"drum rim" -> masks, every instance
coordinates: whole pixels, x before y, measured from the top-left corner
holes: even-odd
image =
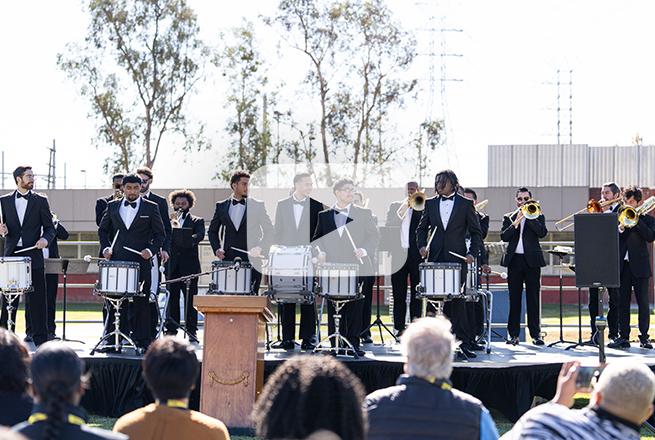
[[[117,267],[126,268],[136,268],[134,269],[140,268],[140,262],[127,261],[111,260],[106,261],[98,261],[98,267],[106,267],[119,268]]]

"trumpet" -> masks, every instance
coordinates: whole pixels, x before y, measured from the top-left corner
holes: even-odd
[[[559,231],[563,231],[573,226],[575,223],[571,223],[565,226],[560,228],[560,225],[574,217],[575,215],[580,214],[585,212],[592,213],[601,213],[605,207],[609,206],[622,199],[622,197],[620,196],[615,199],[603,202],[599,202],[593,199],[589,200],[586,207],[581,210],[574,213],[564,218],[556,223],[556,227]]]
[[[407,202],[409,206],[415,211],[423,211],[425,207],[426,196],[423,192],[417,191],[407,198]],[[401,215],[401,212],[405,204],[406,203],[401,203],[401,204],[396,213],[398,217],[403,221],[407,211],[406,209]]]
[[[518,211],[522,211],[524,217],[530,220],[538,218],[541,213],[541,209],[538,201],[530,200],[523,205],[515,211],[518,215]],[[519,224],[521,220],[517,218],[512,225],[516,228]]]
[[[473,206],[475,207],[475,211],[478,212],[482,209],[488,204],[488,200],[486,199]]]
[[[638,222],[640,216],[646,214],[655,208],[655,196],[651,196],[643,202],[640,206],[636,208],[626,205],[620,208],[618,212],[619,216],[619,223],[625,228],[631,228],[635,226]]]
[[[171,221],[171,227],[174,228],[179,228],[182,226],[181,225],[180,221],[183,215],[183,212],[182,207],[175,212]]]

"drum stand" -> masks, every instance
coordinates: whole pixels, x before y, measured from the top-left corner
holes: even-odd
[[[7,328],[10,332],[15,333],[15,327],[16,323],[12,320],[12,316],[13,312],[17,307],[14,307],[14,303],[19,297],[23,293],[22,289],[21,291],[2,291],[2,295],[3,295],[7,304],[6,308],[7,310]]]
[[[449,298],[445,298],[441,300],[436,300],[423,296],[422,299],[426,299],[424,300],[435,308],[435,316],[444,316],[443,308],[446,301],[452,300],[452,294]],[[468,357],[458,346],[455,350],[455,354],[460,357],[464,360],[468,360]],[[417,286],[417,290],[421,288],[421,285]],[[424,307],[425,310],[425,304]]]
[[[388,332],[397,344],[399,342],[398,339],[390,329],[383,323],[381,319],[380,308],[380,284],[379,275],[376,275],[377,280],[376,285],[377,292],[376,293],[377,297],[376,312],[376,317],[375,321],[370,324],[360,335],[360,337],[363,335],[373,327],[377,325],[381,340],[381,345],[384,345],[384,341],[383,337],[382,326]]]
[[[101,338],[100,340],[91,351],[89,355],[94,355],[95,351],[106,341],[108,341],[113,335],[115,338],[114,345],[106,345],[102,348],[112,349],[118,353],[120,353],[122,349],[121,341],[121,337],[126,340],[134,346],[136,355],[142,354],[142,349],[138,348],[137,346],[131,338],[120,331],[120,309],[126,297],[124,296],[119,298],[107,297],[105,295],[105,300],[112,304],[114,311],[114,330]]]
[[[314,348],[313,353],[324,351],[337,355],[342,351],[347,355],[350,350],[355,359],[360,359],[354,347],[349,340],[340,334],[341,316],[341,310],[345,304],[360,298],[356,298],[344,300],[335,300],[328,297],[327,299],[333,303],[335,310],[334,317],[335,333],[330,335],[325,338]],[[328,341],[334,338],[335,342],[335,347],[322,347],[323,343]],[[341,345],[342,341],[345,345]]]
[[[182,277],[184,282],[185,288],[183,296],[185,306],[184,309],[184,325],[177,322],[169,316],[167,311],[169,303],[170,294],[167,289],[163,289],[167,295],[165,310],[165,314],[162,318],[162,324],[159,333],[160,337],[166,323],[172,323],[177,329],[182,330],[185,335],[189,338],[189,341],[199,343],[198,339],[191,334],[186,328],[186,326],[188,315],[188,310],[190,305],[188,296],[190,284],[194,276],[189,276],[185,277]],[[178,281],[172,280],[161,283],[166,284]]]

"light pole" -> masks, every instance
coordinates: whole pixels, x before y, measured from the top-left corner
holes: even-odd
[[[86,189],[86,170],[80,170],[83,174],[84,172],[84,189]]]

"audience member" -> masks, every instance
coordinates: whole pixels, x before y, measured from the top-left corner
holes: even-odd
[[[228,430],[222,422],[209,416],[188,409],[189,397],[195,386],[200,369],[194,348],[188,341],[166,336],[152,343],[143,360],[143,374],[146,384],[156,399],[155,403],[133,411],[119,418],[114,427],[114,431],[126,434],[133,439],[184,440],[230,440]]]
[[[40,346],[33,357],[30,369],[33,390],[37,399],[37,403],[32,414],[27,421],[15,426],[13,429],[33,440],[54,440],[58,439],[75,440],[86,440],[101,439],[124,440],[126,436],[86,425],[87,416],[83,409],[78,406],[88,379],[83,373],[83,363],[72,349],[61,343],[61,342],[47,342]]]
[[[28,438],[23,435],[17,432],[13,431],[9,428],[4,426],[0,426],[0,440],[29,440]]]
[[[534,408],[522,416],[512,429],[501,438],[505,440],[518,439],[534,439],[627,440],[640,438],[640,426],[653,412],[653,400],[655,396],[655,375],[647,366],[634,360],[628,361],[616,361],[609,364],[600,375],[597,382],[593,387],[588,406],[582,409],[570,409],[574,402],[574,394],[579,391],[576,385],[580,362],[568,362],[563,365],[559,376],[556,395],[552,401]]]
[[[452,370],[453,353],[455,344],[450,322],[442,317],[427,317],[414,321],[401,336],[401,349],[407,359],[404,368],[406,374],[402,375],[395,386],[375,391],[366,397],[364,408],[369,420],[368,440],[433,439],[439,438],[450,439],[498,439],[498,433],[494,422],[488,411],[479,400],[472,396],[452,388],[449,380]]]
[[[29,393],[29,376],[30,356],[28,350],[14,333],[0,327],[0,358],[3,364],[0,370],[0,412],[0,426],[11,426],[27,420],[32,411],[34,403],[33,397]]]
[[[336,434],[343,440],[364,440],[366,433],[366,417],[362,410],[364,395],[363,387],[355,375],[339,361],[330,358],[304,357],[291,359],[282,364],[269,378],[256,404],[253,414],[253,419],[259,439],[304,439],[320,430],[325,430]]]

